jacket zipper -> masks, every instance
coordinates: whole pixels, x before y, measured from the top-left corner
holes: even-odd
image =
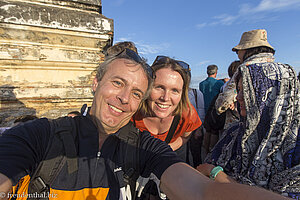
[[[96,158],[96,162],[94,171],[93,184],[95,181],[96,174],[97,170],[96,172],[97,168],[98,162],[100,158],[101,154],[100,150],[99,152],[98,150]]]

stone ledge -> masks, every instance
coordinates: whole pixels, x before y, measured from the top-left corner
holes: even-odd
[[[27,2],[9,1],[4,2],[0,2],[0,22],[5,23],[27,25],[43,27],[76,31],[83,32],[100,33],[104,34],[113,31],[113,20],[107,18],[100,14],[96,12],[77,9],[53,5],[54,4],[38,4],[35,2]]]

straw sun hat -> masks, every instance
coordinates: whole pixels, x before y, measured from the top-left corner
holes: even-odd
[[[235,51],[247,49],[255,47],[265,46],[270,48],[274,50],[274,48],[268,43],[267,38],[267,31],[264,29],[256,29],[258,30],[253,30],[246,32],[244,32],[238,45],[232,48],[232,51]]]

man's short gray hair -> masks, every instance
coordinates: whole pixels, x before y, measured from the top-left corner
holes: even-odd
[[[125,59],[129,60],[134,63],[141,65],[147,77],[148,83],[148,87],[146,92],[143,98],[143,100],[147,98],[149,95],[152,88],[153,80],[152,74],[149,74],[148,68],[151,67],[145,62],[147,61],[143,58],[142,57],[142,61],[137,63],[136,61],[128,56],[112,55],[111,56],[107,56],[104,61],[105,62],[100,63],[98,67],[97,68],[96,77],[98,82],[100,82],[107,71],[107,70],[109,66],[114,60],[119,59]]]

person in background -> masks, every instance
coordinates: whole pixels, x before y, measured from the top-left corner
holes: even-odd
[[[221,93],[214,97],[208,110],[205,117],[204,124],[203,124],[207,134],[203,141],[203,145],[204,151],[202,154],[204,160],[206,155],[205,152],[209,153],[217,142],[218,142],[220,135],[231,123],[234,123],[239,121],[239,114],[237,111],[236,103],[232,103],[228,109],[227,108],[226,112],[220,113],[217,112],[215,104],[216,102],[220,97],[222,95],[223,87],[226,86],[228,82],[227,82],[222,86],[221,91]],[[231,79],[233,75],[237,69],[240,64],[240,61],[234,61],[229,65],[228,70],[228,74]],[[236,97],[236,91],[234,90],[235,93],[228,93],[228,95],[231,95],[230,98]]]
[[[222,124],[224,130],[225,129],[228,127],[228,124],[232,123],[237,120],[238,120],[238,116],[236,102],[236,89],[234,88],[228,92],[224,92],[224,88],[227,87],[228,89],[228,83],[232,83],[230,81],[241,63],[239,60],[235,60],[229,65],[228,70],[228,74],[230,78],[221,88],[221,90],[218,96],[213,102],[213,108],[217,115],[221,115],[225,112],[223,111],[230,111],[230,112],[226,112],[226,120],[224,126]],[[226,110],[215,109],[220,107],[217,106],[223,101],[223,98],[225,102],[227,98],[228,99],[231,99],[232,101],[230,105],[228,106]],[[213,124],[210,126],[213,127]],[[234,87],[236,86],[234,85],[233,85]],[[231,113],[232,110],[233,113]]]
[[[131,50],[135,52],[136,53],[138,53],[138,51],[134,43],[130,41],[121,41],[123,42],[119,42],[110,47],[105,51],[105,55],[106,57],[110,55],[113,55],[119,52],[120,52],[126,48]]]
[[[208,110],[211,103],[215,96],[219,94],[220,90],[220,89],[224,84],[225,83],[221,80],[216,80],[218,68],[216,65],[210,65],[208,66],[207,67],[207,74],[208,76],[204,81],[200,82],[199,87],[200,91],[203,93],[204,97],[205,111],[205,115],[207,115]],[[203,160],[208,152],[208,150],[209,146],[205,145],[210,143],[210,139],[214,136],[214,134],[209,132],[209,130],[203,129],[203,143],[201,149],[201,154],[202,160]],[[205,140],[206,142],[205,144],[204,142]]]
[[[237,108],[237,102],[235,99],[234,101],[225,112],[226,114],[225,121],[224,125],[222,129],[219,133],[222,133],[222,131],[227,129],[231,124],[239,121],[239,114]],[[239,60],[235,60],[237,61],[233,61],[228,68],[228,74],[231,80],[236,71],[237,71],[241,63]],[[221,96],[216,99],[220,99],[223,97],[221,95],[223,91],[223,89],[228,83],[229,82],[225,83],[221,90],[222,91],[219,96]],[[232,94],[231,94],[236,100],[236,92]],[[217,109],[216,112],[219,116],[221,114],[217,112]]]
[[[204,121],[205,115],[204,98],[203,93],[198,89],[193,88],[189,88],[188,95],[190,102],[193,105],[197,112],[199,117],[202,122]]]
[[[232,62],[231,63],[229,66],[227,71],[228,73],[229,78],[224,84],[221,88],[220,92],[223,92],[224,87],[228,84],[229,80],[233,77],[234,73],[236,72],[238,68],[241,63],[240,60],[236,60]]]
[[[236,53],[241,63],[241,66],[246,65],[250,65],[254,63],[262,64],[265,63],[274,63],[275,58],[274,57],[275,51],[273,47],[269,43],[267,40],[267,31],[264,29],[257,29],[243,33],[238,45],[232,48],[232,51]],[[236,93],[236,85],[234,81],[232,81],[236,79],[234,77],[224,86],[223,91],[219,96],[215,104],[218,114],[225,112],[228,108],[232,106],[235,101]]]
[[[68,113],[67,116],[70,117],[80,116],[82,114],[78,111],[72,111]]]
[[[200,126],[200,127],[193,131],[189,141],[188,140],[188,145],[191,151],[192,155],[193,162],[193,166],[196,167],[200,164],[202,163],[201,153],[201,149],[203,137],[203,126]],[[203,122],[205,117],[204,98],[202,93],[200,90],[193,88],[189,88],[188,96],[191,103],[197,111],[198,115],[200,118],[201,122]]]
[[[299,181],[300,177],[300,142],[299,125],[300,121],[299,82],[293,68],[287,64],[275,63],[273,57],[274,51],[267,41],[266,31],[260,29],[244,33],[239,45],[232,49],[238,52],[239,57],[243,63],[235,74],[232,81],[236,83],[238,92],[237,96],[237,100],[239,104],[240,123],[234,124],[225,131],[219,141],[208,155],[206,159],[206,164],[199,165],[197,168],[200,172],[208,176],[213,174],[217,182],[237,182],[250,185],[256,185],[264,188],[292,198],[299,199],[300,197]]]
[[[199,89],[203,94],[204,96],[205,112],[207,112],[209,106],[213,98],[220,92],[220,88],[222,87],[224,83],[222,80],[216,80],[218,68],[216,65],[209,65],[207,68],[207,73],[208,77],[203,81],[199,83]]]
[[[39,118],[34,115],[22,115],[24,116],[20,116],[16,119],[15,120],[13,126],[13,127],[26,122],[29,121],[34,120]],[[7,130],[11,128],[12,127],[0,127],[0,134],[4,133]]]
[[[25,122],[33,120],[38,119],[38,117],[34,115],[23,115],[25,116],[21,116],[17,118],[14,122],[14,126],[19,125],[17,124],[25,123]]]

